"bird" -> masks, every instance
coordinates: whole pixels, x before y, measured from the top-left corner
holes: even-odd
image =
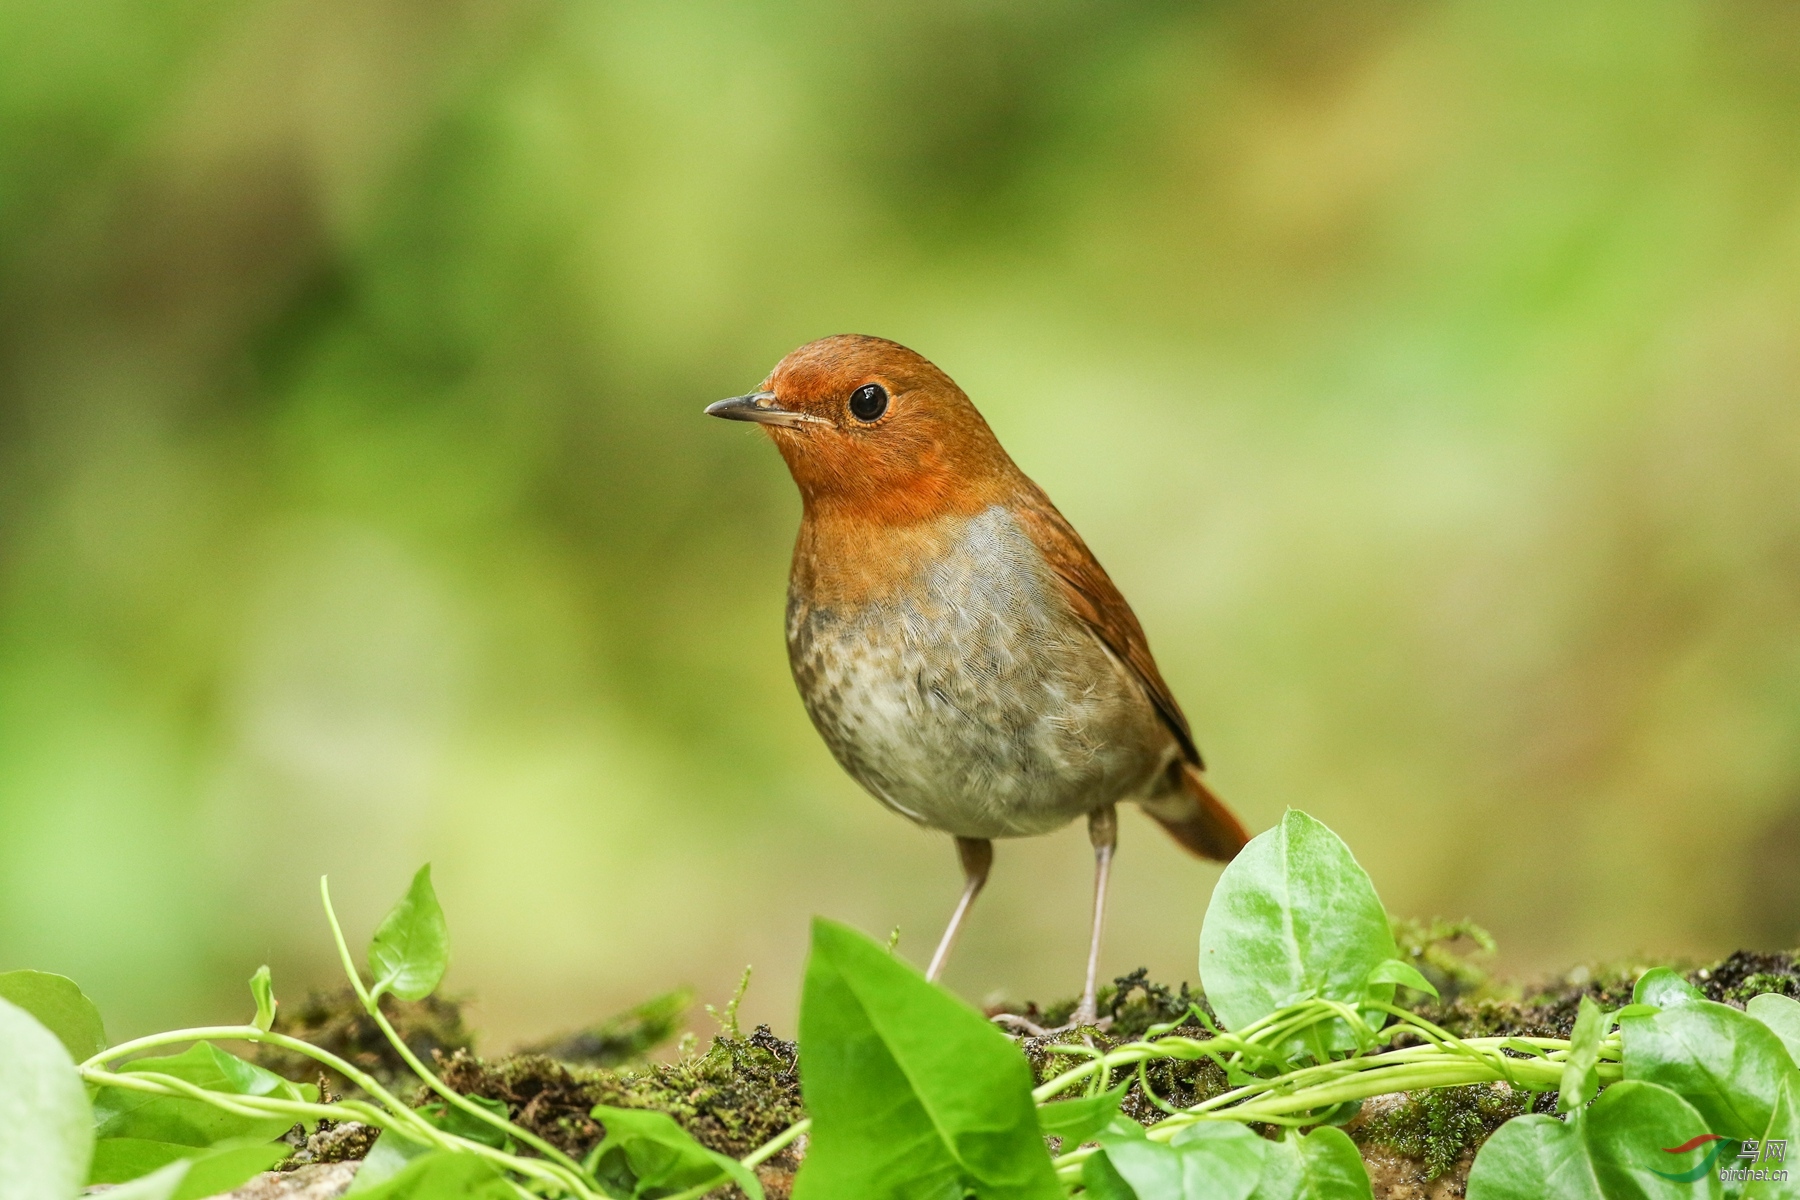
[[[916,823],[953,836],[965,883],[925,974],[937,981],[992,867],[994,840],[1047,834],[1085,816],[1096,862],[1085,985],[1068,1029],[1097,1023],[1097,970],[1120,803],[1135,802],[1185,848],[1205,860],[1229,861],[1249,840],[1243,824],[1209,786],[1190,725],[1157,666],[1138,618],[1076,530],[1011,458],[962,388],[924,356],[887,338],[847,333],[818,339],[787,353],[756,390],[707,405],[706,415],[757,424],[771,437],[801,494],[802,516],[791,565],[785,633],[791,671],[811,721],[841,767],[883,805]]]

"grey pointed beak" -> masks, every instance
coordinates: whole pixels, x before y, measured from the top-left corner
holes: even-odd
[[[706,415],[732,420],[747,421],[784,428],[798,428],[808,424],[829,424],[823,419],[813,415],[780,407],[774,392],[754,392],[712,403],[704,410]]]

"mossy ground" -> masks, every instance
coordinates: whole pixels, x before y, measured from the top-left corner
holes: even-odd
[[[676,992],[595,1026],[504,1057],[482,1059],[454,1001],[384,1004],[384,1010],[414,1052],[437,1065],[444,1079],[459,1091],[505,1103],[513,1120],[579,1159],[605,1135],[590,1111],[597,1105],[666,1111],[710,1149],[740,1157],[803,1117],[796,1046],[763,1027],[744,1037],[728,1027],[703,1050],[656,1063],[647,1056],[680,1030],[689,997]],[[1474,957],[1450,943],[1482,945],[1465,925],[1399,927],[1401,950],[1439,987],[1444,999],[1418,1006],[1419,1014],[1459,1036],[1568,1036],[1584,994],[1613,1009],[1629,1001],[1632,982],[1651,962],[1580,968],[1533,989],[1504,988],[1489,980]],[[1530,1102],[1500,1086],[1474,1086],[1372,1100],[1346,1127],[1376,1169],[1377,1196],[1428,1195],[1427,1183],[1441,1181],[1436,1194],[1455,1194],[1481,1141]],[[332,1050],[383,1081],[406,1089],[418,1086],[347,991],[312,996],[281,1016],[277,1028]],[[1188,985],[1164,986],[1140,969],[1103,989],[1100,1006],[1111,1025],[1091,1042],[1102,1049],[1143,1036],[1152,1026],[1181,1022],[1175,1032],[1198,1039],[1208,1036],[1204,1026],[1182,1020],[1196,1007],[1211,1016],[1203,998]],[[1130,1083],[1121,1111],[1145,1124],[1227,1090],[1225,1074],[1210,1062],[1163,1061]],[[1800,968],[1793,954],[1739,952],[1717,963],[1687,970],[1687,977],[1709,998],[1740,1006],[1754,994],[1771,991],[1800,999]],[[354,1158],[367,1151],[368,1137],[342,1125],[314,1135],[289,1165]],[[1071,1064],[1050,1048],[1075,1034],[1021,1039],[1038,1078],[1047,1079]],[[787,1196],[801,1149],[795,1146],[759,1171],[773,1200]],[[259,1062],[294,1079],[321,1082],[312,1061],[263,1048]],[[1047,1005],[1000,1005],[993,1008],[1053,1027],[1073,1010],[1073,1000]],[[347,1081],[325,1077],[328,1091],[349,1092]],[[1544,1096],[1535,1105],[1546,1112],[1555,1097]],[[431,1100],[421,1087],[413,1103]]]
[[[1502,1086],[1480,1084],[1404,1094],[1389,1105],[1373,1106],[1347,1128],[1359,1146],[1385,1148],[1417,1164],[1426,1182],[1434,1181],[1462,1164],[1488,1135],[1506,1121],[1527,1111],[1527,1098]]]
[[[670,1114],[706,1147],[739,1158],[803,1118],[795,1046],[774,1036],[766,1026],[745,1037],[717,1036],[705,1053],[625,1070],[571,1066],[537,1054],[515,1055],[487,1063],[464,1052],[442,1063],[442,1078],[459,1092],[505,1102],[514,1121],[579,1159],[599,1141],[605,1131],[589,1114],[595,1106],[652,1109]]]

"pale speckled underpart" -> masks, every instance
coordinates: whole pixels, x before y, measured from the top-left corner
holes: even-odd
[[[1140,684],[1068,607],[1053,573],[1014,518],[997,505],[971,519],[939,560],[892,596],[844,612],[789,595],[788,636],[791,666],[809,713],[830,749],[848,772],[885,804],[923,824],[966,837],[1009,837],[1044,833],[1109,802],[1139,798],[1158,783],[1178,750]]]

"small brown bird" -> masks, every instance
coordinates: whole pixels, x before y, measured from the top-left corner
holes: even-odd
[[[1229,861],[1248,840],[1244,828],[1201,778],[1203,765],[1186,719],[1157,668],[1138,619],[1080,537],[1037,486],[1015,465],[964,392],[934,364],[902,345],[871,336],[839,335],[812,342],[786,355],[756,392],[711,404],[708,415],[760,423],[774,440],[802,494],[803,515],[791,571],[786,627],[791,668],[812,721],[844,769],[885,805],[910,819],[954,835],[967,882],[926,974],[936,979],[992,863],[991,839],[1046,834],[1085,814],[1096,856],[1092,935],[1077,1025],[1094,1022],[1099,947],[1119,801],[1136,801],[1185,848],[1205,858]]]

